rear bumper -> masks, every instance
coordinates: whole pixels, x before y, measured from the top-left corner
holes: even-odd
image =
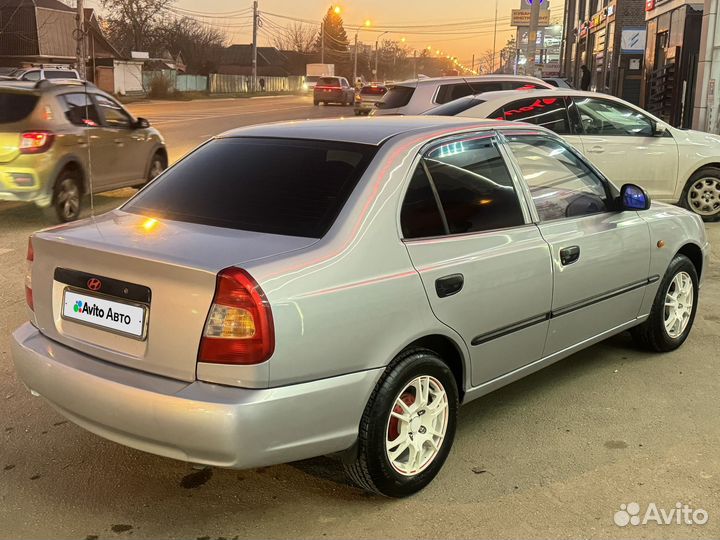
[[[17,373],[30,390],[42,396],[65,417],[84,428],[112,441],[152,453],[185,461],[223,467],[248,468],[292,461],[344,450],[354,443],[363,409],[383,369],[350,374],[291,386],[257,390],[216,385],[198,381],[191,383],[170,379],[107,363],[75,351],[45,337],[27,322],[12,335],[11,348]]]

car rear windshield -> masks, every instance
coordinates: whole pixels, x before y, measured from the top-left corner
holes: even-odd
[[[0,123],[12,123],[21,121],[31,114],[35,107],[39,98],[35,95],[24,93],[20,93],[4,92],[0,91]]]
[[[360,90],[361,95],[383,95],[387,92],[387,88],[378,86],[365,86]]]
[[[413,94],[415,89],[414,87],[400,86],[395,86],[388,89],[387,93],[383,97],[378,106],[379,108],[388,109],[403,107],[408,104]]]
[[[473,96],[465,96],[467,97],[460,98],[445,104],[431,109],[422,113],[422,115],[451,116],[454,116],[486,101]]]
[[[317,83],[318,86],[324,86],[339,87],[341,86],[340,81],[338,78],[332,77],[320,77]]]
[[[265,138],[225,138],[210,141],[171,168],[125,205],[122,210],[150,216],[227,228],[302,237],[322,238],[330,228],[377,150],[376,146],[324,141]]]

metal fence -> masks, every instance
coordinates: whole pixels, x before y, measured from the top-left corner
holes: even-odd
[[[178,92],[209,92],[213,94],[235,94],[250,93],[252,85],[252,77],[244,75],[212,74],[208,76],[194,75],[179,75],[176,70],[158,70],[156,71],[144,71],[142,75],[144,89],[147,94],[151,93],[153,85],[166,87],[169,93]],[[304,76],[274,77],[259,77],[257,81],[257,92],[294,92],[303,90]]]

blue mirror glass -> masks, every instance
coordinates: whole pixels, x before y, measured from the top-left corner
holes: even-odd
[[[623,207],[628,210],[644,210],[649,208],[649,199],[645,191],[638,186],[631,184],[625,184],[622,189],[622,199]]]

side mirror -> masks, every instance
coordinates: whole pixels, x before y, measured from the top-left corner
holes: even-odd
[[[646,210],[650,208],[651,200],[647,192],[642,188],[634,184],[624,184],[621,189],[620,199],[621,207],[624,210],[636,211],[641,210]]]
[[[144,118],[140,117],[135,122],[133,126],[134,129],[142,129],[149,128],[150,124],[148,120]]]
[[[667,126],[663,124],[661,124],[657,122],[653,122],[653,136],[664,136],[667,132]]]

